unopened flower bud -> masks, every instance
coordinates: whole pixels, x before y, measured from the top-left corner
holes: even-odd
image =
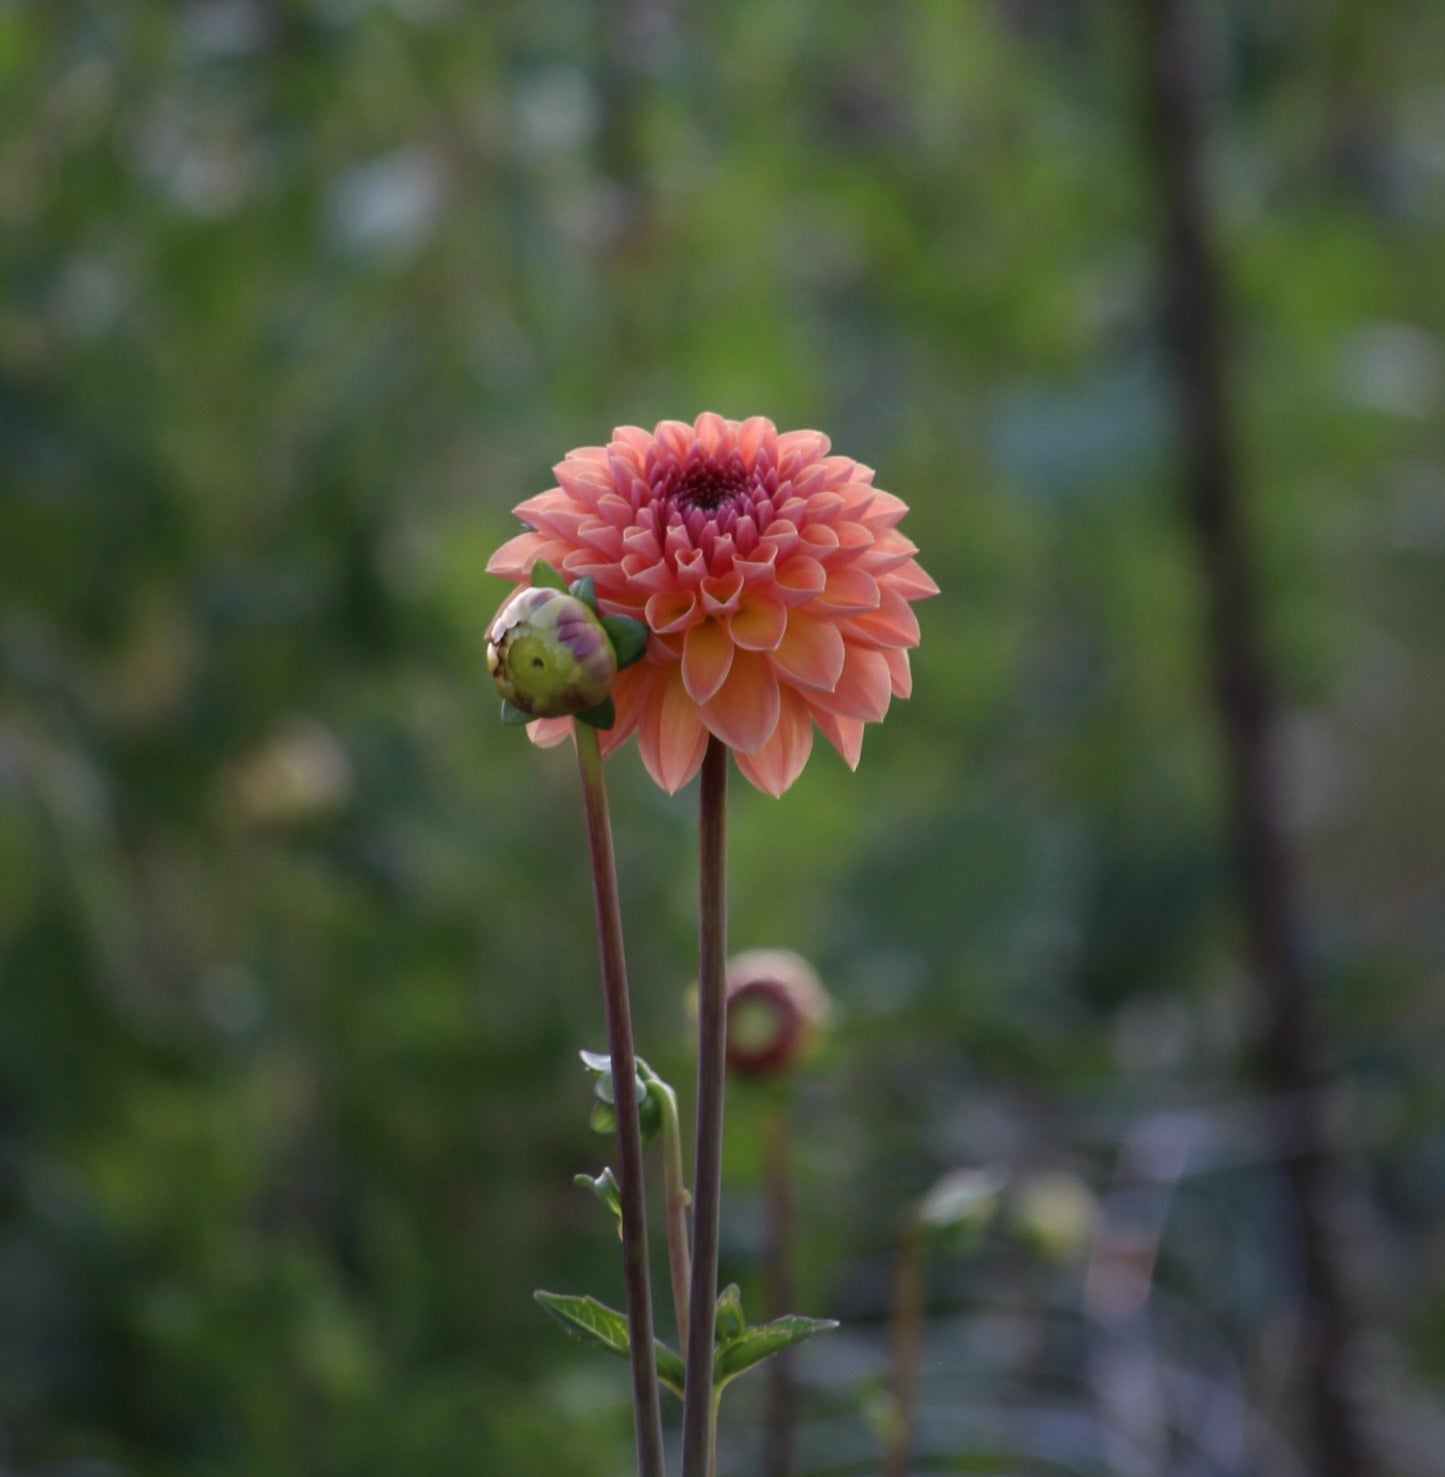
[[[615,651],[597,615],[579,598],[549,587],[531,586],[518,589],[502,606],[489,628],[487,657],[490,671],[504,699],[522,712],[535,717],[560,717],[582,713],[606,701],[619,668]]]
[[[1021,1237],[1041,1255],[1054,1262],[1064,1262],[1083,1254],[1093,1238],[1098,1214],[1097,1200],[1088,1186],[1076,1176],[1061,1171],[1030,1175],[1019,1182],[1013,1196],[1012,1219]]]
[[[740,954],[729,962],[727,973],[727,1060],[729,1069],[738,1076],[759,1078],[783,1076],[804,1065],[819,1045],[831,1005],[814,969],[798,954],[780,950],[755,950]]]

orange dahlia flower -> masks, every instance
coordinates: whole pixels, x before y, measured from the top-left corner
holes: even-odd
[[[815,723],[851,767],[857,767],[865,723],[881,721],[893,696],[907,697],[911,687],[908,649],[917,644],[920,629],[909,603],[938,591],[897,526],[907,509],[903,500],[872,485],[873,470],[830,451],[828,437],[810,430],[779,433],[763,416],[737,422],[706,412],[693,425],[665,420],[653,431],[619,427],[608,445],[574,450],[554,469],[559,485],[518,505],[515,511],[531,528],[508,542],[489,560],[489,573],[524,582],[539,559],[575,578],[592,577],[601,611],[642,619],[652,632],[645,659],[619,674],[612,692],[618,722],[600,736],[607,754],[636,733],[645,766],[657,784],[674,793],[698,770],[710,733],[732,747],[743,775],[768,794],[781,795],[799,775],[811,751]],[[558,743],[570,730],[572,718],[533,722],[528,731],[539,745]]]

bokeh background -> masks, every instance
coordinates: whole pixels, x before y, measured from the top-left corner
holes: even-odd
[[[906,526],[945,593],[922,608],[915,695],[869,735],[856,776],[823,747],[781,803],[737,785],[732,811],[733,942],[809,953],[839,1003],[830,1050],[797,1091],[799,1310],[845,1320],[802,1359],[801,1473],[876,1473],[887,1406],[888,1330],[901,1225],[943,1173],[982,1169],[1006,1189],[990,1226],[932,1256],[916,1471],[1310,1477],[1301,1280],[1288,1189],[1251,1059],[1257,1013],[1228,859],[1224,774],[1158,309],[1160,210],[1137,5],[1076,0],[494,0],[9,0],[0,31],[0,1472],[34,1477],[623,1476],[631,1463],[625,1367],[566,1340],[530,1300],[535,1286],[621,1296],[615,1237],[572,1175],[608,1162],[575,1050],[603,1043],[575,768],[497,724],[482,632],[504,590],[482,568],[567,448],[703,408],[822,428],[913,506]],[[1279,709],[1280,805],[1299,867],[1315,1002],[1332,1049],[1341,1244],[1359,1324],[1349,1364],[1379,1472],[1445,1471],[1445,434],[1445,11],[1433,0],[1242,0],[1197,7],[1208,121],[1204,184],[1229,296],[1230,392]],[[641,1044],[653,1064],[690,1089],[685,996],[694,963],[694,794],[660,795],[630,749],[610,765]],[[732,1096],[723,1274],[760,1298],[762,1101]],[[722,1477],[759,1472],[760,1376],[731,1394]]]

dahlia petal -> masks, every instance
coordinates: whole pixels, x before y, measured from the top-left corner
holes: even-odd
[[[830,530],[836,535],[838,546],[837,551],[833,557],[834,561],[860,557],[877,548],[874,533],[860,523],[843,519]],[[866,567],[876,575],[879,571],[870,560]]]
[[[828,576],[821,563],[807,555],[797,554],[776,568],[775,585],[785,602],[794,605],[817,597],[828,585]]]
[[[793,691],[784,690],[781,695],[780,716],[772,738],[753,754],[739,753],[735,756],[740,771],[756,787],[775,798],[780,797],[798,777],[810,756],[813,742],[813,724],[811,712],[804,701]]]
[[[867,520],[872,526],[888,528],[896,524],[908,511],[908,504],[895,495],[876,488],[873,494],[873,502],[868,511]]]
[[[910,600],[925,598],[939,593],[939,586],[913,559],[888,573],[889,584]]]
[[[538,519],[557,513],[581,512],[574,498],[561,488],[554,488],[517,504],[513,510],[515,515],[534,526],[538,526]]]
[[[821,558],[827,557],[839,547],[840,541],[838,533],[826,523],[806,525],[800,532],[801,544],[805,551]]]
[[[819,729],[852,770],[856,770],[860,759],[865,725],[861,720],[842,717],[813,706],[812,712]]]
[[[709,573],[705,556],[700,549],[686,549],[675,558],[676,576],[681,583],[692,588],[698,587]]]
[[[831,691],[841,678],[846,660],[846,646],[836,623],[794,611],[789,613],[786,632],[781,642],[770,654],[774,668],[791,683],[824,691]]]
[[[736,609],[743,588],[744,578],[742,572],[734,571],[724,576],[709,576],[702,581],[701,588],[703,608],[710,613],[722,613]]]
[[[746,595],[729,623],[729,631],[733,642],[742,648],[755,651],[770,651],[776,649],[784,638],[788,619],[786,607],[776,597],[759,592]]]
[[[809,692],[809,698],[815,707],[822,707],[840,716],[871,722],[881,721],[886,715],[891,697],[891,675],[884,653],[864,647],[847,644],[843,671],[836,686],[830,690]]]
[[[810,524],[834,522],[845,510],[845,500],[836,491],[825,490],[811,493],[807,498],[807,517]]]
[[[878,609],[851,618],[847,623],[848,639],[862,639],[866,645],[886,648],[911,647],[918,644],[920,633],[918,619],[908,602],[896,591],[885,585],[880,588],[880,604]]]
[[[753,582],[766,581],[771,584],[778,555],[777,549],[765,543],[759,543],[752,558],[739,558],[734,560],[734,567],[742,572],[746,580]]]
[[[690,591],[668,590],[653,594],[648,598],[645,608],[645,621],[652,631],[660,633],[670,633],[683,630],[696,622],[698,602],[696,594]]]
[[[785,476],[793,474],[796,470],[819,460],[830,450],[830,439],[822,433],[810,430],[799,430],[779,434],[777,441],[780,473]]]
[[[623,548],[626,553],[643,557],[650,563],[661,559],[663,555],[663,547],[652,528],[638,527],[624,531],[622,535]]]
[[[775,518],[767,525],[766,532],[762,535],[759,556],[762,557],[762,549],[771,548],[779,561],[784,560],[798,548],[800,539],[798,528],[790,519]]]
[[[744,466],[748,471],[752,471],[756,463],[759,450],[770,441],[776,447],[777,435],[773,422],[763,416],[753,416],[744,421],[739,428],[737,442]]]
[[[490,557],[485,572],[516,582],[527,580],[544,541],[541,535],[529,531],[515,536],[504,544]]]
[[[615,526],[590,515],[578,526],[577,536],[581,541],[614,562],[621,558],[625,549],[622,534]]]
[[[687,634],[682,663],[682,680],[692,700],[702,706],[716,695],[728,677],[734,658],[734,646],[723,624],[718,619],[706,619],[690,629]]]
[[[653,435],[639,427],[628,425],[615,428],[610,445],[605,451],[632,462],[639,473],[645,464],[645,459],[653,444]]]
[[[656,445],[680,460],[686,456],[695,442],[696,434],[693,427],[683,422],[675,420],[665,420],[657,426],[654,438]]]
[[[648,773],[659,786],[669,793],[676,793],[699,768],[707,745],[708,733],[673,666],[653,694],[638,730],[640,753]]]
[[[573,721],[571,717],[542,718],[527,725],[526,731],[532,743],[540,748],[549,748],[558,745],[571,735],[573,730]]]
[[[891,690],[894,697],[906,699],[912,695],[912,679],[910,661],[906,650],[895,648],[889,648],[882,651],[890,671]]]
[[[697,417],[694,426],[698,447],[709,457],[714,456],[727,439],[730,424],[721,416],[713,412],[705,412]]]
[[[598,731],[603,756],[609,755],[626,743],[635,733],[646,710],[650,694],[658,682],[660,668],[649,662],[643,662],[620,672],[614,684],[611,695],[616,712],[616,721],[611,729]]]
[[[756,753],[772,736],[778,722],[781,702],[779,685],[766,656],[738,649],[734,654],[727,678],[712,699],[701,705],[701,717],[711,731],[736,751],[747,754]]]
[[[673,592],[676,588],[677,583],[672,570],[661,560],[649,562],[641,556],[625,555],[621,563],[622,573],[633,588],[641,593]]]
[[[832,571],[828,576],[826,586],[817,597],[818,603],[835,615],[864,613],[878,608],[881,596],[878,582],[864,570],[852,565],[846,565]]]
[[[889,568],[896,568],[918,553],[918,548],[914,543],[895,528],[880,530],[870,530],[874,534],[876,555],[881,559],[887,559]],[[870,568],[876,567],[870,564]]]
[[[635,515],[635,509],[631,500],[615,493],[609,493],[598,499],[596,506],[596,514],[621,530],[631,526]]]

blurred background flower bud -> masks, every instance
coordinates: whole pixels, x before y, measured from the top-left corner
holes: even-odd
[[[737,955],[728,964],[727,978],[728,1039],[727,1060],[730,1071],[741,1077],[766,1078],[786,1075],[806,1064],[820,1044],[830,1011],[830,1001],[814,969],[800,955],[784,950],[753,950]]]
[[[1011,1196],[1010,1218],[1015,1231],[1026,1244],[1048,1260],[1062,1263],[1083,1256],[1092,1241],[1098,1210],[1097,1200],[1092,1190],[1077,1176],[1064,1172],[1043,1172],[1022,1177],[1016,1183]]]
[[[945,1242],[958,1252],[972,1249],[985,1235],[994,1221],[1004,1183],[1003,1176],[991,1168],[954,1169],[944,1174],[919,1201],[916,1212],[918,1224],[927,1232]]]
[[[487,655],[490,671],[505,701],[532,717],[563,717],[584,712],[606,701],[618,670],[616,653],[597,615],[578,597],[552,588],[533,586],[517,590],[505,601],[489,627]]]

